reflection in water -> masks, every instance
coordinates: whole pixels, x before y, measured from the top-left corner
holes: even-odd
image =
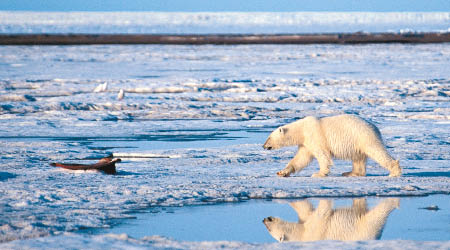
[[[353,206],[346,208],[341,208],[333,209],[333,205],[331,200],[320,200],[319,204],[315,210],[313,206],[308,200],[304,200],[290,203],[291,207],[298,213],[299,222],[287,222],[279,218],[271,217],[266,217],[263,221],[269,232],[275,239],[281,242],[286,241],[306,241],[329,240],[370,240],[379,239],[388,216],[400,203],[398,198],[390,198],[382,200],[377,206],[370,210],[367,209],[366,198],[353,199]]]

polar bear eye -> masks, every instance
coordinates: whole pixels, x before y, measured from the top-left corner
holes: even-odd
[[[282,129],[280,127],[279,130],[280,134],[282,131]]]

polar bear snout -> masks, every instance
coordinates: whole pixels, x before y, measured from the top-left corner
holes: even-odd
[[[267,150],[272,150],[273,148],[270,141],[270,137],[269,139],[266,139],[268,140],[264,143],[263,148]]]
[[[274,223],[275,218],[271,216],[268,217],[263,219],[263,223],[266,227],[268,231],[269,229],[269,232],[273,230],[271,230],[271,225],[270,225],[273,221]]]
[[[275,219],[271,216],[268,217],[263,220],[264,224],[265,223],[268,221],[269,222],[271,222]]]

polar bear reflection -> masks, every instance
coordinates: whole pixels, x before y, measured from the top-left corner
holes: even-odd
[[[362,198],[358,199],[354,199],[352,207],[333,209],[333,205],[331,200],[320,200],[318,207],[314,210],[313,206],[309,201],[305,200],[290,203],[291,207],[298,213],[299,222],[290,222],[284,221],[278,218],[270,217],[264,219],[263,222],[272,236],[277,240],[281,242],[286,241],[306,241],[329,240],[370,240],[379,239],[388,216],[393,210],[399,206],[399,199],[395,198],[389,198],[382,201],[375,207],[369,211],[367,208],[366,200]]]

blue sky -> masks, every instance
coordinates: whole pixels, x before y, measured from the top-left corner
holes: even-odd
[[[0,0],[0,10],[54,11],[275,11],[279,12],[288,11],[401,11],[433,11],[450,12],[450,0],[102,0]]]

